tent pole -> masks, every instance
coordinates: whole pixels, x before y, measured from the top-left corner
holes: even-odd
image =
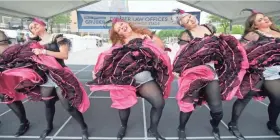
[[[232,25],[232,20],[230,20],[230,33],[232,33],[232,29],[233,23]]]

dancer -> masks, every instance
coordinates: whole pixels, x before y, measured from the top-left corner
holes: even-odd
[[[268,96],[270,103],[268,107],[268,111],[269,121],[267,122],[267,126],[269,130],[273,130],[275,134],[280,135],[280,130],[276,123],[279,115],[280,109],[280,97],[279,93],[280,89],[280,85],[279,81],[280,77],[279,73],[280,71],[279,60],[277,57],[279,56],[280,38],[280,32],[275,25],[268,17],[261,13],[251,9],[245,9],[241,11],[251,11],[252,14],[247,18],[245,25],[245,31],[243,36],[241,42],[245,43],[245,47],[250,66],[249,70],[248,70],[240,87],[241,91],[237,94],[238,98],[233,105],[232,114],[231,120],[228,125],[229,127],[229,131],[240,140],[245,140],[245,138],[239,131],[238,126],[238,120],[241,114],[246,106],[253,97],[263,97]]]
[[[215,34],[216,30],[214,26],[209,24],[202,25],[198,25],[198,21],[195,16],[184,12],[183,10],[178,9],[171,19],[175,20],[178,24],[186,29],[181,35],[178,42],[181,47],[177,53],[173,65],[173,71],[179,75],[178,83],[179,87],[177,95],[178,104],[180,109],[180,114],[178,132],[178,136],[180,140],[186,140],[185,127],[193,111],[197,105],[201,105],[202,103],[207,102],[210,109],[211,118],[210,123],[213,129],[212,133],[213,133],[215,139],[220,140],[219,124],[223,117],[222,100],[230,100],[235,94],[238,89],[245,72],[246,67],[248,67],[245,51],[239,46],[239,42],[232,36],[220,35]]]
[[[113,102],[112,107],[118,109],[121,122],[121,126],[117,135],[118,140],[122,140],[126,133],[128,119],[130,114],[130,108],[137,103],[137,95],[147,100],[152,106],[150,113],[150,126],[148,130],[148,134],[158,139],[165,140],[158,132],[158,126],[165,103],[164,98],[168,97],[170,93],[171,83],[173,79],[170,60],[166,52],[164,52],[164,45],[160,39],[147,29],[138,27],[121,19],[116,18],[111,21],[113,25],[110,34],[110,38],[114,46],[109,50],[100,54],[98,61],[94,69],[94,80],[88,83],[92,91],[103,90],[110,90],[110,96]]]
[[[20,126],[18,130],[15,134],[14,136],[17,137],[25,134],[29,128],[30,123],[29,122],[27,119],[25,109],[23,105],[22,100],[25,99],[26,96],[22,94],[15,94],[16,98],[15,99],[11,101],[5,102],[4,96],[5,95],[0,93],[0,99],[7,104],[7,105],[16,115],[20,121]],[[0,30],[0,56],[1,58],[1,54],[9,47],[9,40],[5,33],[3,33],[5,32]],[[0,67],[0,71],[2,72],[2,70]]]
[[[88,137],[87,126],[85,122],[81,113],[85,112],[88,108],[90,103],[88,98],[86,92],[81,84],[70,70],[64,63],[63,59],[67,59],[69,50],[71,45],[70,41],[61,35],[48,34],[45,29],[46,25],[44,22],[38,19],[33,19],[32,17],[32,21],[29,25],[29,29],[34,36],[38,37],[40,41],[31,41],[21,46],[11,47],[4,52],[6,52],[3,58],[2,63],[4,63],[3,67],[13,66],[16,60],[20,63],[25,62],[28,66],[30,65],[42,74],[42,80],[48,82],[42,83],[32,83],[35,85],[26,87],[26,84],[20,83],[16,88],[17,91],[25,93],[34,100],[44,100],[46,107],[46,117],[48,126],[46,130],[41,134],[40,139],[44,139],[53,129],[53,119],[55,111],[55,103],[58,98],[64,107],[71,115],[80,125],[82,129],[82,139],[86,140]],[[37,86],[40,86],[38,92],[36,89]]]

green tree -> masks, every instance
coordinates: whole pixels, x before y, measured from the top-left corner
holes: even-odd
[[[244,30],[244,26],[242,25],[234,25],[233,24],[231,33],[234,34],[243,34]],[[223,32],[224,31],[223,27],[219,26],[217,28],[217,32]],[[226,30],[228,34],[230,32],[230,28],[229,26]]]
[[[244,32],[244,26],[240,25],[233,25],[231,33],[234,34],[243,34]]]
[[[223,30],[222,32],[225,33],[227,33],[227,29],[230,25],[230,21],[226,19],[222,18],[219,17],[214,15],[210,15],[209,17],[208,15],[208,22],[211,23],[216,23],[220,25],[218,26],[221,26]]]
[[[161,30],[161,31],[157,33],[157,37],[158,35],[160,39],[161,38],[163,41],[165,38],[172,37],[179,37],[180,33],[184,30]]]
[[[70,15],[70,13],[65,13],[67,14],[61,14],[56,16],[51,19],[49,24],[50,28],[50,32],[52,33],[52,31],[53,25],[62,24],[67,24],[71,22]]]

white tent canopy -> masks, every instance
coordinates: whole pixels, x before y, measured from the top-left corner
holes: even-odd
[[[240,11],[245,8],[249,8],[254,9],[267,15],[271,17],[279,17],[280,15],[280,1],[269,1],[265,0],[261,1],[211,1],[203,0],[205,1],[195,0],[191,0],[193,1],[187,0],[176,0],[178,1],[185,4],[201,10],[209,13],[210,14],[216,15],[232,21],[232,24],[243,24],[248,16],[250,15],[250,12],[245,12],[240,14]]]
[[[265,0],[261,1],[212,1],[206,0],[202,1],[198,0],[176,0],[180,2],[201,10],[209,13],[215,15],[231,20],[233,24],[242,24],[248,16],[250,12],[246,12],[240,15],[240,11],[245,8],[250,8],[255,9],[268,15],[272,17],[276,17],[280,16],[280,1],[269,1]],[[53,16],[81,8],[94,3],[101,1],[102,0],[77,0],[73,1],[67,0],[54,1],[52,0],[48,1],[46,0],[28,1],[22,0],[24,1],[0,1],[0,14],[16,17],[22,18],[23,17],[27,17],[31,16],[46,19],[52,18]]]
[[[34,1],[0,1],[0,14],[10,16],[21,18],[24,17],[36,17],[40,18],[45,19],[45,20],[53,17],[54,16],[80,8],[100,1],[101,0],[79,0],[71,1],[67,0],[61,1],[63,0],[58,1],[48,0],[50,1],[44,0],[38,0]]]

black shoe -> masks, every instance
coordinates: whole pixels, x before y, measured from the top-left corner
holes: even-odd
[[[117,136],[117,140],[122,140],[123,138],[126,134],[126,132],[127,126],[121,126],[118,132]]]
[[[217,127],[212,129],[214,130],[212,131],[213,135],[216,140],[222,140],[220,137],[220,135],[219,128]]]
[[[267,127],[268,129],[273,131],[276,135],[280,135],[280,130],[278,126],[276,125],[272,125],[269,121],[267,123]]]
[[[177,140],[186,140],[186,137],[185,130],[182,130],[178,128],[177,131],[178,137],[179,139]]]
[[[28,120],[24,123],[20,124],[20,126],[18,130],[15,134],[15,135],[13,136],[18,137],[24,134],[28,131],[30,124]]]
[[[237,126],[238,125],[234,125],[230,122],[229,124],[228,122],[228,129],[231,134],[232,132],[232,136],[233,135],[239,140],[247,140],[245,138],[240,132]]]
[[[45,129],[40,136],[39,140],[45,140],[46,137],[52,132],[53,128],[54,127],[50,127],[46,129]]]
[[[158,132],[159,131],[155,131],[150,128],[149,127],[148,131],[147,131],[149,136],[151,137],[155,137],[156,139],[157,140],[167,140],[161,136]]]
[[[213,135],[216,140],[221,140],[220,135],[219,128],[218,127],[213,125],[213,121],[211,120],[210,119],[210,123],[213,129],[212,132]]]
[[[88,130],[87,128],[86,128],[82,130],[82,140],[89,140],[88,137],[89,137]]]

